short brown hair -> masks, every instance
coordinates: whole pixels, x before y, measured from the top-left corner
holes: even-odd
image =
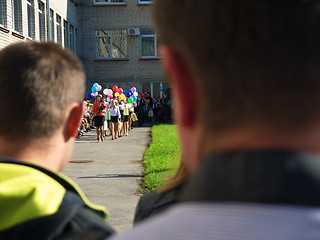
[[[267,1],[215,0],[155,0],[153,11],[155,24],[163,44],[170,46],[182,55],[198,78],[197,87],[198,97],[202,99],[201,108],[209,127],[218,130],[234,126],[238,123],[264,123],[274,127],[289,130],[300,128],[319,120],[320,92],[320,18],[319,5],[311,1],[293,0],[287,1],[271,0]]]
[[[0,104],[0,136],[12,139],[17,139],[21,138],[26,139],[49,137],[56,129],[60,127],[65,117],[67,108],[72,104],[83,100],[85,88],[85,77],[82,65],[78,58],[69,51],[63,49],[60,45],[53,43],[22,42],[16,44],[10,45],[0,51],[0,94],[2,101]]]

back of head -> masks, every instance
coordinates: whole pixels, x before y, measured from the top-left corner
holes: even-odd
[[[269,0],[247,1],[223,0],[155,0],[154,7],[154,21],[163,45],[167,45],[183,56],[196,78],[196,94],[191,94],[200,100],[200,111],[210,130],[221,131],[242,124],[263,123],[280,130],[291,131],[300,129],[319,120],[319,111],[315,110],[313,106],[320,106],[320,33],[318,29],[320,25],[320,16],[319,5],[314,1],[293,0],[287,1]]]
[[[71,104],[80,103],[83,99],[85,88],[85,78],[83,68],[81,63],[77,57],[57,44],[50,43],[24,42],[11,45],[5,48],[0,51],[0,96],[3,101],[0,105],[0,136],[12,140],[18,139],[22,137],[26,139],[44,138],[49,136],[62,125],[64,119]]]

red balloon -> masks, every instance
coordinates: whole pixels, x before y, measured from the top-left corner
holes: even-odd
[[[117,92],[118,88],[117,86],[113,86],[112,90],[114,91],[112,92]]]

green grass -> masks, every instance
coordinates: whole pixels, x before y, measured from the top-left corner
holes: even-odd
[[[178,138],[177,127],[174,125],[163,124],[153,126],[151,130],[152,141],[149,147],[146,151],[144,155],[144,170],[143,174],[144,176],[142,184],[140,190],[142,193],[159,188],[169,175],[170,177],[175,171],[180,161],[180,144]]]

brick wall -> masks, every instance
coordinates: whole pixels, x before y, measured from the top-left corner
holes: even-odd
[[[159,86],[160,82],[167,86],[166,80],[162,71],[160,59],[140,60],[140,36],[128,36],[128,46],[127,51],[128,57],[126,61],[100,60],[96,60],[97,42],[95,32],[97,30],[109,30],[135,28],[152,28],[150,11],[151,5],[142,6],[138,4],[139,0],[127,0],[125,5],[117,6],[95,6],[92,0],[82,0],[80,10],[82,41],[82,48],[80,56],[84,63],[87,74],[88,90],[93,82],[97,82],[103,85],[108,86],[117,85],[125,89],[135,86],[139,91],[146,90],[150,91],[150,85],[154,83],[154,86]],[[154,92],[160,94],[156,90]]]

